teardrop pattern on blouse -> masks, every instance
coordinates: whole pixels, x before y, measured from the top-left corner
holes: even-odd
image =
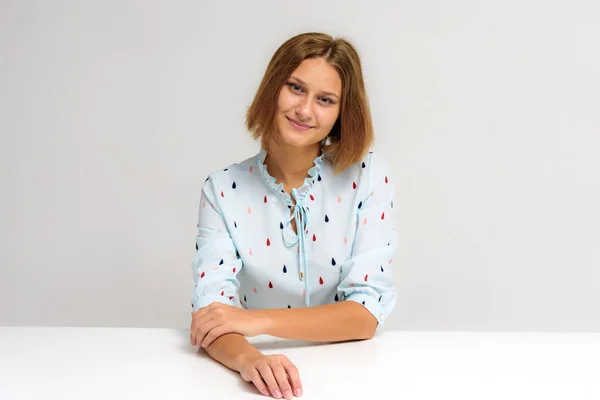
[[[337,277],[338,270],[341,274],[343,265],[356,246],[361,246],[360,238],[365,235],[370,237],[381,232],[381,227],[389,227],[389,208],[393,208],[393,202],[388,203],[388,207],[378,209],[376,203],[369,200],[382,193],[386,194],[383,182],[379,182],[377,187],[370,191],[370,196],[362,187],[370,182],[367,174],[364,179],[351,176],[341,186],[332,181],[330,185],[321,185],[322,180],[331,179],[329,175],[321,176],[323,160],[321,156],[315,159],[315,165],[301,187],[286,192],[266,171],[264,159],[252,165],[243,167],[242,172],[249,178],[243,178],[234,171],[230,172],[225,182],[214,182],[214,188],[226,188],[226,190],[216,189],[213,197],[220,195],[224,200],[218,200],[212,208],[220,212],[237,247],[249,249],[242,261],[239,252],[235,250],[237,266],[242,266],[247,256],[253,256],[253,247],[256,252],[257,261],[248,260],[249,265],[269,260],[277,265],[279,251],[285,246],[273,234],[277,225],[284,240],[288,230],[297,236],[291,229],[291,223],[284,218],[302,207],[302,226],[298,227],[299,236],[305,236],[303,242],[307,249],[301,248],[300,239],[296,240],[295,246],[288,254],[293,255],[297,253],[299,261],[308,254],[321,253],[322,260],[311,258],[310,262],[325,266],[329,258],[331,267],[324,271],[311,276],[310,273],[319,270],[311,267],[306,270],[301,269],[296,271],[296,261],[279,264],[281,269],[276,280],[267,272],[255,287],[244,287],[243,301],[245,307],[250,295],[250,305],[263,303],[257,296],[271,296],[276,292],[278,296],[291,288],[285,282],[302,282],[295,292],[298,297],[301,291],[308,304],[311,293],[307,289],[314,286],[316,275],[321,292],[315,291],[319,296],[327,290],[327,298],[331,301],[330,286],[339,284]],[[373,262],[370,266],[360,267],[361,274],[356,273],[346,284],[349,288],[385,284],[381,279],[391,279],[384,275],[379,275],[376,265],[380,262]],[[339,225],[347,226],[348,218],[340,218],[339,209],[353,209],[360,218],[353,221],[355,229],[363,230],[362,234],[355,235],[351,232],[352,245],[346,246],[349,242],[347,230],[336,231]],[[228,264],[226,270],[211,272],[212,268],[205,268],[209,271],[208,280],[220,274],[235,278],[236,273],[240,270],[240,278],[245,277],[245,269]],[[249,196],[248,183],[247,179],[255,179],[261,174],[268,187]],[[244,242],[241,237],[264,222],[269,224],[268,230],[262,227],[256,232],[264,232],[252,242]],[[231,300],[235,298],[228,290],[222,290],[222,286],[213,292]],[[279,307],[291,308],[291,298],[283,297]],[[334,293],[333,300],[337,302],[351,296],[343,293]],[[236,198],[240,198],[237,211],[224,208],[236,203]],[[375,303],[376,296],[371,300],[361,301],[364,306]],[[371,168],[371,164],[363,161],[358,168]],[[200,279],[207,279],[206,271],[200,270]],[[283,216],[276,214],[278,207],[286,211]],[[224,265],[225,256],[212,261],[220,260],[218,266]],[[263,219],[266,212],[277,219]],[[272,292],[264,289],[260,294],[257,288],[264,288],[265,283]],[[206,200],[202,200],[202,207],[209,211],[211,207],[206,207]],[[389,183],[388,175],[381,174],[384,178],[385,185]],[[382,302],[385,292],[378,297],[378,302]],[[316,211],[312,214],[307,204],[311,205]],[[385,273],[384,267],[380,264],[379,272]],[[266,245],[257,247],[256,243],[261,241]],[[386,240],[383,243],[390,247],[390,241]],[[359,293],[355,288],[348,293]],[[258,168],[257,174],[252,177],[255,168]],[[388,264],[392,264],[392,258],[388,257]],[[195,244],[196,252],[199,246],[199,242]],[[292,270],[288,275],[288,264]],[[384,303],[376,307],[386,307]],[[354,265],[346,268],[359,268]],[[254,303],[253,296],[259,300]],[[340,256],[345,261],[339,262]],[[329,201],[324,205],[319,203]],[[205,232],[208,238],[210,233]],[[265,206],[260,206],[261,201]],[[337,252],[343,251],[344,255]]]

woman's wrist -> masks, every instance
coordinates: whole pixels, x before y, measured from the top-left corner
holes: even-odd
[[[271,314],[266,310],[249,310],[253,315],[253,319],[257,322],[258,326],[258,330],[257,334],[263,335],[269,335],[272,330],[273,326],[276,322]]]
[[[254,348],[247,351],[242,351],[236,358],[236,365],[235,370],[241,373],[243,369],[245,364],[252,361],[260,358],[264,356],[258,349]]]

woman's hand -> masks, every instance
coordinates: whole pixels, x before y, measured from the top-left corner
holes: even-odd
[[[216,302],[215,302],[192,313],[192,319],[190,339],[193,346],[200,345],[207,347],[216,339],[222,335],[229,333],[238,333],[249,338],[264,333],[267,323],[267,318],[258,310],[248,310]]]
[[[292,362],[284,355],[265,355],[260,354],[246,357],[241,362],[240,373],[243,380],[247,382],[252,382],[261,393],[266,396],[272,395],[276,399],[284,398],[291,399],[293,394],[299,398],[302,394],[302,387],[298,370]]]

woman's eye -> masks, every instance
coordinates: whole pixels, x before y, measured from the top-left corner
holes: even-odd
[[[302,87],[297,84],[293,83],[289,83],[289,85],[293,91],[300,92],[302,91]]]
[[[334,104],[334,103],[331,99],[327,98],[322,98],[322,101],[328,104]]]

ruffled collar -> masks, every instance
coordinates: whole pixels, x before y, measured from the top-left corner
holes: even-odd
[[[320,173],[323,166],[325,155],[323,148],[325,141],[323,141],[321,145],[321,154],[313,160],[314,166],[308,170],[308,175],[301,186],[292,191],[296,200],[296,204],[303,205],[306,197],[307,197],[311,190],[315,180]],[[265,184],[283,200],[289,205],[293,205],[291,196],[285,191],[282,183],[276,183],[276,179],[270,175],[264,162],[268,153],[261,147],[259,152],[257,155],[257,164],[262,178]]]

